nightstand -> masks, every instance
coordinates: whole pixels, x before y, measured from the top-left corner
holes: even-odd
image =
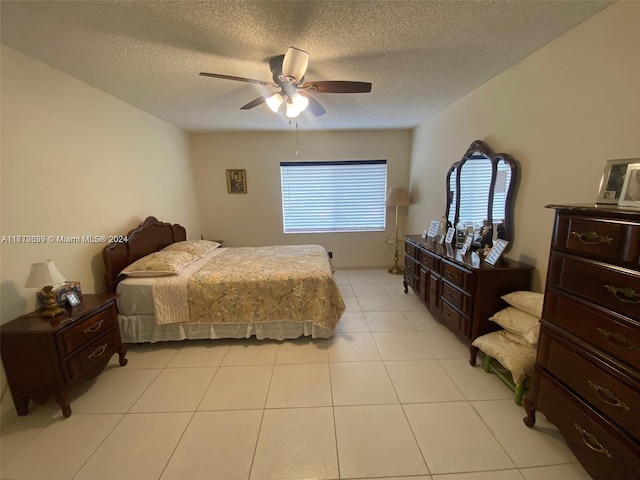
[[[19,416],[28,415],[29,399],[41,405],[50,397],[54,398],[60,407],[64,417],[70,417],[69,390],[72,386],[96,377],[105,368],[113,354],[118,353],[120,366],[126,365],[126,347],[122,344],[118,325],[116,304],[117,294],[84,294],[80,305],[74,308],[67,307],[66,312],[51,319],[41,317],[37,311],[22,316],[0,327],[0,337],[1,355],[15,407]]]

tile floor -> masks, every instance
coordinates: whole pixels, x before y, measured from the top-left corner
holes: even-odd
[[[335,274],[348,308],[331,340],[298,339],[294,341],[191,341],[129,346],[127,367],[118,367],[116,358],[98,378],[72,391],[72,417],[63,419],[54,402],[32,407],[29,416],[2,421],[0,478],[4,480],[216,480],[388,479],[419,480],[574,480],[591,478],[581,468],[555,428],[539,414],[536,429],[527,429],[522,422],[524,411],[513,403],[513,393],[494,376],[468,364],[466,346],[431,317],[413,294],[405,295],[399,278],[380,270],[343,270]]]

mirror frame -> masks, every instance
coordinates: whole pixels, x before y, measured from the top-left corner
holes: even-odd
[[[492,178],[489,190],[487,212],[489,222],[493,225],[492,211],[498,162],[503,161],[507,164],[511,172],[511,180],[508,186],[505,199],[505,213],[504,224],[505,230],[504,237],[509,243],[505,251],[509,250],[513,242],[513,212],[515,200],[515,190],[518,179],[518,170],[517,163],[511,155],[503,153],[495,153],[487,143],[481,140],[476,140],[470,146],[460,161],[453,163],[446,176],[446,188],[447,196],[445,217],[449,223],[453,198],[455,197],[456,201],[453,226],[457,225],[459,220],[460,179],[460,175],[456,174],[456,191],[451,191],[450,179],[453,172],[461,168],[464,163],[474,159],[474,157],[482,156],[488,158],[491,162],[492,174]]]

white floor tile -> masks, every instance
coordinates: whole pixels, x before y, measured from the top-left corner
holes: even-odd
[[[182,342],[157,342],[159,343],[139,344],[127,344],[127,350],[126,357],[128,362],[125,368],[129,369],[152,368],[164,368],[182,347]],[[110,360],[109,365],[119,365],[118,360],[118,356],[114,355]]]
[[[486,401],[472,402],[471,404],[491,430],[519,468],[537,466],[576,462],[575,457],[568,447],[559,431],[541,415],[537,415],[535,428],[531,429],[525,426],[521,419],[525,416],[524,409],[509,400]]]
[[[359,304],[357,297],[353,296],[355,297],[344,297],[343,300],[345,304],[345,311],[346,313],[355,312],[361,312],[360,302]]]
[[[515,393],[503,382],[495,374],[484,372],[480,361],[474,368],[469,364],[468,359],[446,359],[440,360],[440,363],[461,391],[467,400],[515,399]]]
[[[370,331],[373,332],[384,332],[407,331],[413,331],[414,329],[401,312],[397,311],[393,311],[391,312],[365,312],[364,316]]]
[[[434,357],[438,359],[461,358],[469,359],[469,348],[454,334],[447,330],[448,331],[425,331],[417,332],[432,353]]]
[[[374,296],[378,297],[387,295],[386,292],[382,286],[378,284],[374,285],[355,285],[352,287],[354,292],[356,296],[361,297],[367,297]]]
[[[167,366],[169,368],[195,367],[202,367],[219,366],[228,351],[231,341],[221,340],[192,340],[186,341],[182,347],[170,361]]]
[[[375,406],[356,406],[334,407],[340,472],[343,478],[420,475],[429,473],[400,405],[379,405]]]
[[[352,297],[356,296],[356,295],[352,286],[350,285],[338,285],[339,290],[343,298],[346,297]]]
[[[380,284],[374,275],[370,271],[366,270],[359,271],[348,271],[347,275],[349,280],[349,282],[352,286],[359,285],[378,285]]]
[[[430,351],[414,332],[386,332],[382,333],[372,333],[374,339],[383,360],[405,360],[428,359],[433,359],[434,357]]]
[[[308,337],[303,337],[282,342],[278,347],[275,364],[314,363],[328,363],[328,352],[330,339],[315,339]]]
[[[520,470],[521,473],[526,480],[591,480],[592,478],[584,469],[580,464],[576,463],[570,464],[529,468],[525,468]]]
[[[129,369],[120,367],[107,369],[93,381],[83,383],[76,388],[72,390],[70,404],[73,414],[80,413],[127,413],[149,386],[163,370],[159,369]]]
[[[216,371],[215,367],[210,368],[192,368],[166,369],[161,372],[131,408],[130,412],[175,412],[194,411],[200,402]]]
[[[357,297],[360,305],[361,311],[366,312],[380,312],[399,311],[397,306],[392,300],[390,296],[384,295],[386,296],[374,297],[370,297],[366,296],[362,297]]]
[[[398,399],[384,364],[380,362],[347,362],[330,364],[331,372],[331,384],[334,405],[353,405],[390,404],[399,403]]]
[[[122,418],[120,414],[108,415],[85,415],[77,414],[66,419],[62,417],[41,432],[8,462],[2,465],[2,478],[9,480],[17,479],[24,480],[71,480],[78,471],[94,452]]]
[[[349,285],[349,279],[345,270],[336,270],[333,275],[334,281],[335,281],[337,285]]]
[[[373,338],[370,333],[347,333],[343,334],[337,334],[332,337],[329,349],[329,362],[360,361],[372,361],[381,360],[381,358]]]
[[[296,480],[304,478],[323,479],[337,479],[339,474],[338,469],[332,407],[320,407],[318,408],[305,408],[265,410],[249,480]]]
[[[412,361],[385,361],[386,366],[396,391],[402,403],[418,403],[465,400],[463,395],[440,365],[437,360],[416,360]]]
[[[266,408],[302,407],[332,406],[331,385],[329,374],[329,363],[321,364],[305,364],[279,365],[275,366],[268,394]]]
[[[274,365],[279,344],[276,341],[266,340],[261,341],[253,339],[236,340],[229,348],[221,365],[226,366],[264,365]]]
[[[335,329],[335,333],[348,333],[369,332],[369,328],[367,323],[362,312],[344,312],[340,320]]]
[[[198,411],[211,410],[252,409],[264,409],[274,366],[239,366],[237,367],[220,367],[203,397],[198,407]]]
[[[73,480],[157,480],[162,472],[194,413],[188,413],[161,413],[126,415],[83,467]]]
[[[448,332],[448,328],[433,318],[432,314],[427,310],[416,310],[414,311],[403,311],[402,314],[410,324],[415,331],[435,331]]]
[[[432,480],[523,480],[523,477],[518,470],[501,470],[499,471],[478,472],[468,473],[437,475],[432,475]]]
[[[424,303],[420,301],[418,297],[414,295],[409,295],[400,293],[390,296],[390,297],[400,311],[426,311],[426,307]]]
[[[507,469],[514,469],[514,464],[472,407],[466,402],[437,403],[404,405],[404,408],[423,455],[432,474],[445,473],[455,473]]]
[[[246,410],[247,411],[199,412],[194,415],[162,475],[160,480],[247,480],[249,474],[262,417],[262,410]]]

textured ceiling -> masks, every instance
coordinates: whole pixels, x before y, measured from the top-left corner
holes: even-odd
[[[286,117],[272,113],[265,105],[241,112],[240,107],[270,89],[252,84],[202,77],[197,74],[204,71],[271,81],[268,59],[284,53],[290,45],[310,52],[306,80],[344,80],[372,82],[372,93],[355,94],[314,94],[328,112],[319,118],[305,112],[298,119],[300,129],[369,129],[414,127],[534,51],[609,5],[612,1],[546,0],[476,1],[116,1],[1,1],[1,43],[43,62],[170,123],[190,131],[223,130],[269,130],[290,128]]]

